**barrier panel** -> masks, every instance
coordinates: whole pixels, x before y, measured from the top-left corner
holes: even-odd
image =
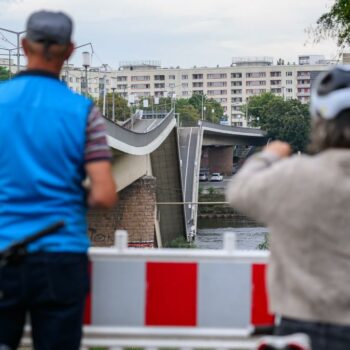
[[[272,326],[275,318],[268,313],[268,305],[265,281],[266,266],[268,255],[267,251],[239,251],[234,249],[234,238],[229,236],[225,237],[225,250],[169,249],[145,249],[127,248],[127,235],[123,232],[117,235],[117,247],[107,248],[91,248],[89,253],[91,262],[91,292],[87,300],[84,321],[84,346],[134,347],[213,348],[253,349],[255,343],[251,337],[258,327]]]

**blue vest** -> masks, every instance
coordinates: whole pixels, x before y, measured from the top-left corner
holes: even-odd
[[[86,200],[82,182],[85,176],[84,167],[84,159],[87,119],[93,102],[73,92],[63,83],[48,73],[37,71],[27,71],[8,81],[0,84],[0,249],[5,248],[14,241],[23,238],[40,230],[62,219],[66,226],[53,234],[41,239],[29,247],[29,251],[68,252],[86,252],[89,245],[87,234],[86,209]]]

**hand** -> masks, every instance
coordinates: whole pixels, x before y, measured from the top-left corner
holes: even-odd
[[[290,156],[292,152],[292,148],[291,147],[288,143],[280,141],[274,141],[265,146],[263,150],[263,151],[275,154],[276,155],[281,158],[285,158]]]

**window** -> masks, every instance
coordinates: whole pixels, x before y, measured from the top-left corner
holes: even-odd
[[[310,85],[310,80],[300,79],[302,80],[298,79],[298,85]]]
[[[175,83],[169,83],[169,88],[175,88]]]
[[[270,83],[272,85],[281,85],[281,80],[271,80]]]
[[[281,77],[281,72],[277,71],[272,71],[271,73],[270,71],[270,76],[273,77]]]
[[[266,89],[246,89],[246,94],[249,95],[256,95],[266,92]]]
[[[286,72],[286,76],[292,76],[293,74],[293,72]]]
[[[72,84],[73,81],[73,77],[70,77],[69,80]]]
[[[203,82],[193,82],[193,87],[203,87]]]
[[[242,78],[242,73],[231,73],[231,78]]]
[[[242,101],[242,97],[233,97],[232,99],[231,97],[231,102],[236,103],[241,103]]]
[[[117,76],[117,81],[127,81],[127,76],[119,76],[118,78]]]
[[[225,95],[227,94],[227,90],[208,90],[207,93],[209,95]]]
[[[297,74],[298,77],[310,77],[310,72],[306,71],[298,71]]]
[[[282,89],[280,88],[271,88],[271,93],[281,93],[282,91]]]
[[[176,79],[175,75],[170,75],[168,76],[169,80],[175,80]]]
[[[150,80],[150,76],[131,76],[131,81],[148,81]]]
[[[187,88],[188,87],[188,83],[182,83],[181,87],[182,85],[182,88]]]
[[[208,82],[207,85],[209,87],[225,87],[227,86],[227,82]]]
[[[188,75],[182,75],[181,78],[183,80],[187,80],[188,79]]]
[[[214,73],[212,74],[207,74],[207,79],[225,79],[227,78],[227,74],[225,73]]]
[[[131,87],[131,89],[148,89],[150,88],[150,84],[132,84]]]
[[[163,88],[165,88],[165,83],[155,83],[154,86],[156,89]]]
[[[266,77],[266,72],[252,72],[250,73],[246,73],[246,77],[249,78],[257,78]]]
[[[227,103],[227,98],[215,98],[216,101],[220,103]]]
[[[293,89],[289,88],[287,88],[287,92],[290,93],[294,92],[293,91]]]
[[[154,80],[158,81],[161,80],[159,81],[164,81],[165,79],[165,75],[155,75],[154,78]]]
[[[293,81],[291,80],[286,80],[286,84],[288,85],[292,85],[293,83]]]
[[[248,86],[262,86],[266,85],[266,81],[264,80],[260,80],[256,81],[247,81],[246,84]]]
[[[182,91],[182,96],[188,96],[189,94],[189,92],[187,91]]]
[[[192,77],[194,80],[203,79],[203,74],[193,74]]]
[[[242,82],[240,81],[231,81],[231,86],[242,86]]]
[[[127,85],[125,84],[118,84],[117,87],[117,89],[125,89],[123,90],[127,89]]]
[[[237,95],[238,94],[242,94],[242,89],[233,89],[232,91],[231,89],[231,94]]]

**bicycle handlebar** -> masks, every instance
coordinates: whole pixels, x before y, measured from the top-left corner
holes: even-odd
[[[60,221],[40,231],[21,240],[13,242],[9,247],[0,252],[0,267],[6,266],[9,262],[21,258],[27,254],[27,246],[31,243],[39,239],[52,233],[65,226],[65,223],[62,221]]]

